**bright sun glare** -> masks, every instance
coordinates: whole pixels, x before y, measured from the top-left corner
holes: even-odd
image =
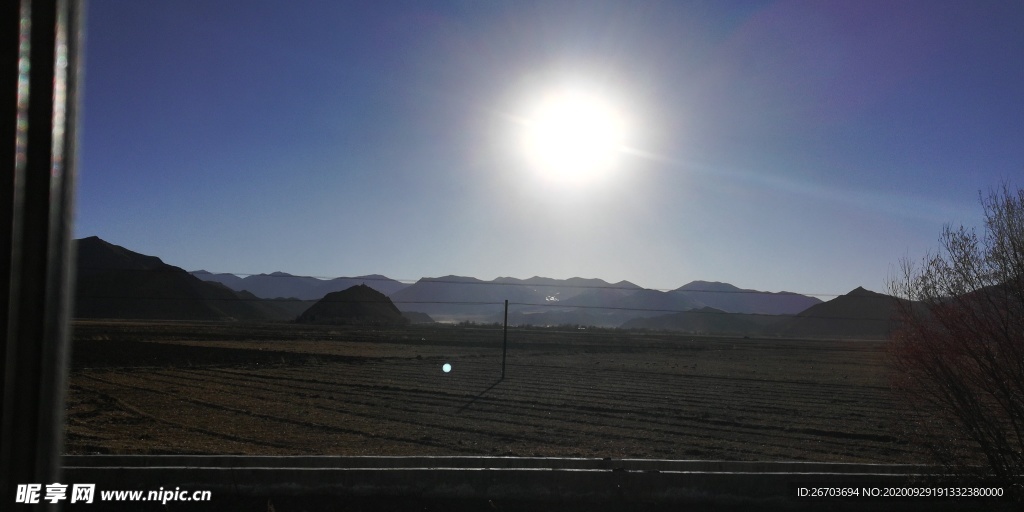
[[[530,163],[546,177],[554,180],[580,183],[600,177],[612,169],[620,153],[625,133],[625,128],[621,116],[609,102],[599,96],[580,91],[564,90],[545,96],[535,107],[525,124],[525,150]]]

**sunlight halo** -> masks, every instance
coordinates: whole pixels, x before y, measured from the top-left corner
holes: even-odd
[[[624,119],[610,102],[601,96],[581,90],[564,89],[545,94],[530,110],[524,124],[523,137],[523,147],[530,165],[544,177],[554,181],[570,182],[579,184],[601,178],[614,168],[620,155],[626,132]]]

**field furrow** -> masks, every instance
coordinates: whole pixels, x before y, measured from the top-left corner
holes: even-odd
[[[748,340],[599,333],[520,332],[510,345],[505,379],[501,379],[500,345],[494,331],[447,328],[370,331],[330,330],[320,340],[310,331],[295,339],[245,341],[237,332],[227,340],[201,340],[198,332],[179,342],[162,338],[142,325],[137,341],[121,340],[110,346],[83,343],[78,346],[111,354],[109,367],[96,355],[72,373],[68,420],[70,452],[419,455],[492,454],[778,460],[909,462],[920,457],[893,432],[897,412],[887,386],[888,373],[883,343],[798,340]],[[452,364],[451,374],[441,372],[442,363]]]

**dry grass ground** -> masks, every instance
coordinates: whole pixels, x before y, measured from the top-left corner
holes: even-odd
[[[501,328],[411,327],[396,329],[356,329],[296,326],[122,322],[77,322],[67,413],[67,453],[152,454],[494,455],[693,459],[839,461],[850,462],[922,462],[924,457],[893,434],[899,410],[891,398],[884,342],[703,338],[677,334],[510,329],[506,378],[501,381]],[[445,362],[453,365],[450,374],[440,370]]]

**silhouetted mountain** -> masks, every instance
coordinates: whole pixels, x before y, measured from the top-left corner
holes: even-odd
[[[773,316],[785,313],[794,314],[822,301],[815,298],[787,292],[775,293],[741,289],[727,283],[695,281],[676,290],[665,292],[641,288],[631,283],[611,285],[594,285],[567,299],[547,302],[544,310],[526,308],[510,309],[510,322],[537,325],[579,324],[606,327],[615,327],[637,318],[669,317],[663,320],[665,327],[655,327],[656,322],[649,328],[670,328],[677,323],[678,329],[703,331],[690,315],[672,316],[676,313],[694,310],[710,306],[704,299],[718,305],[713,307],[727,314],[735,311],[752,314],[747,317],[727,317],[719,327],[728,326],[731,333],[743,328],[754,335],[760,327],[779,321]],[[632,325],[639,327],[643,322],[638,322]],[[715,327],[708,323],[707,328]]]
[[[647,318],[636,318],[628,321],[620,326],[625,329],[636,329],[640,328],[662,330],[671,330],[702,334],[716,334],[757,335],[761,334],[765,326],[778,320],[778,317],[764,315],[737,313],[732,313],[709,307],[678,313],[674,313]]]
[[[813,306],[793,317],[777,324],[771,329],[784,336],[814,338],[826,337],[881,338],[886,337],[894,325],[893,317],[897,309],[896,299],[891,296],[874,292],[858,287],[850,292],[823,303]]]
[[[859,288],[824,304],[814,298],[787,292],[772,293],[741,289],[727,283],[695,281],[670,292],[645,289],[627,281],[611,284],[600,279],[555,279],[536,276],[526,279],[503,277],[490,281],[460,276],[421,279],[411,286],[377,275],[325,280],[277,272],[241,278],[232,274],[213,274],[202,269],[191,274],[151,256],[146,256],[92,237],[77,241],[77,317],[106,318],[290,320],[302,316],[302,321],[340,323],[396,323],[465,320],[487,322],[502,321],[504,300],[510,301],[509,320],[513,325],[578,325],[640,327],[714,333],[742,333],[807,337],[880,337],[889,332],[894,305],[891,297]],[[803,308],[799,315],[782,319],[773,316]],[[369,309],[361,310],[354,304],[366,304]],[[737,311],[759,314],[733,314]],[[367,289],[377,295],[365,295]]]
[[[326,281],[321,290],[328,291],[336,291],[360,284],[364,284],[385,295],[390,295],[399,291],[409,286],[409,285],[379,274],[368,275],[355,277],[340,277]]]
[[[109,271],[126,271],[130,270],[139,271],[163,269],[176,269],[165,264],[158,257],[143,255],[109,243],[95,236],[82,239],[75,240],[77,273],[79,277],[98,274]]]
[[[897,309],[894,297],[869,291],[859,287],[852,291],[827,302],[820,302],[795,315],[782,315],[731,313],[718,309],[707,308],[647,318],[639,318],[623,323],[622,328],[640,328],[674,330],[697,333],[716,334],[738,334],[756,336],[777,336],[807,338],[885,338],[894,324],[892,318]],[[701,289],[705,289],[714,302],[715,292],[746,294],[733,291],[739,289],[723,283],[700,283]],[[777,296],[781,294],[764,294]]]
[[[95,236],[76,241],[76,293],[75,316],[87,318],[164,319],[197,320],[265,320],[294,318],[286,310],[249,296],[241,296],[222,284],[203,281],[180,268],[165,264],[159,258],[140,254],[104,241]]]
[[[296,276],[282,272],[274,272],[270,274],[259,274],[247,276],[241,279],[238,290],[245,290],[259,297],[267,298],[278,297],[296,297],[294,298],[316,300],[323,297],[328,291],[320,293],[319,289],[323,281],[312,277]]]
[[[329,293],[297,318],[297,323],[349,325],[404,325],[410,322],[391,301],[388,297],[366,285],[357,285],[342,291]]]
[[[778,315],[787,314],[796,314],[812,306],[822,303],[820,299],[785,291],[776,293],[745,289],[741,289],[728,283],[699,281],[692,281],[674,291],[714,308],[733,313],[752,313]]]
[[[708,306],[728,312],[753,313],[774,315],[795,314],[822,301],[818,299],[788,292],[771,293],[739,288],[727,283],[695,281],[669,292],[645,289],[627,280],[612,284],[600,279],[571,278],[557,279],[536,276],[526,279],[500,277],[491,281],[452,275],[436,278],[424,278],[409,286],[379,275],[337,279],[329,281],[277,272],[240,278],[230,274],[215,274],[199,271],[197,275],[224,283],[236,290],[247,290],[260,297],[293,297],[308,299],[357,284],[365,284],[389,296],[400,310],[424,312],[443,321],[475,321],[488,323],[502,320],[504,300],[510,301],[509,320],[514,324],[549,325],[574,324],[614,327],[635,318],[660,316],[668,313],[693,310]]]
[[[317,300],[329,293],[346,289],[359,284],[364,284],[386,295],[394,293],[408,285],[378,274],[355,277],[342,277],[326,280],[305,276],[297,276],[282,272],[251,275],[241,278],[233,274],[214,274],[204,271],[196,271],[191,273],[204,280],[220,282],[237,291],[246,290],[260,298],[292,297],[305,300]]]

